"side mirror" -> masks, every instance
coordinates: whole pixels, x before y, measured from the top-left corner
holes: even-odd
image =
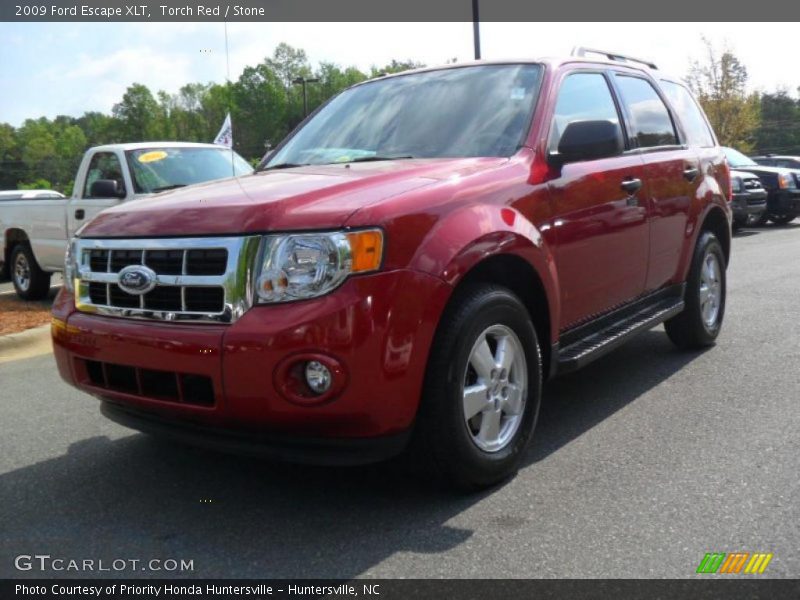
[[[562,135],[558,147],[558,152],[550,155],[551,161],[561,165],[568,163],[605,158],[619,155],[623,152],[624,146],[619,125],[607,120],[590,120],[586,121],[576,121],[569,124]]]
[[[92,183],[90,190],[91,197],[96,198],[121,198],[125,197],[125,190],[118,180],[106,179],[101,179]]]

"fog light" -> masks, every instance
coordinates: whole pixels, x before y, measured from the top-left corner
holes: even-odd
[[[307,363],[305,367],[305,375],[306,383],[313,392],[317,394],[323,394],[330,389],[332,382],[332,376],[330,370],[319,361],[313,360]]]

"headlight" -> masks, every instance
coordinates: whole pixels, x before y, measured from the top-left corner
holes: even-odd
[[[267,236],[263,237],[261,253],[262,259],[257,274],[255,289],[259,303],[277,303],[319,297],[336,289],[349,275],[377,270],[381,264],[383,244],[382,231],[372,229],[363,231]]]
[[[739,177],[731,177],[731,185],[733,193],[740,193],[743,189],[743,180]]]
[[[794,188],[795,184],[793,175],[790,173],[782,173],[778,175],[779,188],[783,189]]]
[[[65,261],[63,277],[65,287],[70,293],[74,293],[74,280],[77,275],[77,260],[76,247],[77,239],[73,237],[68,244],[65,256]]]

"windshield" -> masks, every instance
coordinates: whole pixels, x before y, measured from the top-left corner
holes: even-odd
[[[127,151],[126,155],[130,168],[136,193],[150,193],[218,179],[249,174],[254,170],[245,160],[233,151],[223,148],[196,148],[177,147],[173,148],[149,148]]]
[[[512,65],[492,65],[446,69],[379,79],[344,91],[325,106],[271,158],[266,167],[402,158],[476,157],[481,156],[510,156],[518,149],[528,128],[541,77],[541,66],[533,64]]]
[[[731,148],[723,148],[724,153],[731,167],[736,168],[754,166],[758,166],[758,164],[748,157],[741,153]]]

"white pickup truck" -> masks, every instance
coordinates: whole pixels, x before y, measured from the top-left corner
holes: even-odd
[[[43,298],[48,294],[51,274],[62,269],[68,241],[80,227],[106,208],[167,190],[207,181],[252,173],[252,167],[238,154],[218,145],[180,142],[144,142],[100,146],[89,149],[84,155],[76,176],[72,196],[68,198],[48,194],[43,197],[0,197],[0,274],[6,271],[12,280],[15,290],[21,298],[31,300]]]

